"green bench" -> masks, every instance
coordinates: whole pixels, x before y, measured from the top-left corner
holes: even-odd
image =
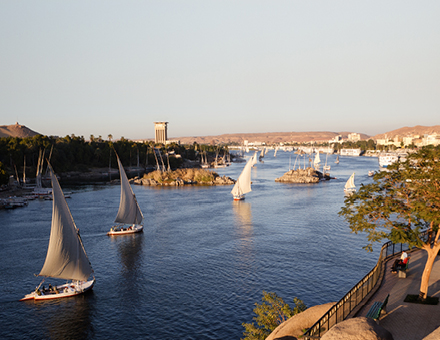
[[[372,318],[376,320],[379,318],[382,310],[385,310],[385,308],[387,304],[389,296],[389,293],[383,302],[379,301],[374,302],[374,303],[369,310],[366,316],[367,317]]]

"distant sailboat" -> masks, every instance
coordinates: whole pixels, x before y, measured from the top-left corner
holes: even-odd
[[[143,231],[143,216],[127,177],[119,157],[117,157],[120,175],[121,189],[120,206],[114,222],[119,224],[111,228],[107,235],[117,235],[137,233]]]
[[[265,150],[264,147],[261,151],[259,158],[259,161],[263,163],[263,159],[265,154]]]
[[[33,191],[32,194],[40,196],[44,196],[51,195],[53,189],[49,188],[43,188],[42,183],[42,174],[44,162],[44,154],[45,152],[40,149],[37,166],[36,181],[36,186]]]
[[[331,170],[331,166],[327,164],[328,157],[328,153],[327,151],[326,157],[325,164],[323,168],[324,171],[329,171]]]
[[[252,157],[251,156],[252,163],[251,167],[252,165],[252,167],[256,165],[258,161],[257,158],[257,153],[256,151]]]
[[[251,191],[251,170],[253,161],[253,157],[249,159],[236,182],[231,192],[233,196],[234,200],[242,200],[245,198],[245,194]]]
[[[335,164],[339,164],[339,156],[338,154],[335,162]]]
[[[321,160],[320,161],[319,151],[318,151],[315,156],[314,163],[314,167],[315,169],[319,169]]]
[[[357,190],[356,189],[355,185],[354,180],[355,173],[353,173],[350,177],[348,181],[346,183],[344,188],[344,192],[348,193],[352,193]]]
[[[95,282],[95,278],[87,281],[93,272],[92,268],[86,253],[81,239],[79,233],[69,209],[62,190],[56,177],[52,169],[49,164],[52,185],[53,203],[52,220],[50,238],[45,262],[42,269],[38,275],[40,276],[71,280],[73,282],[47,288],[41,288],[44,279],[36,289],[21,300],[44,300],[61,298],[74,296],[83,293],[88,290],[92,289]]]

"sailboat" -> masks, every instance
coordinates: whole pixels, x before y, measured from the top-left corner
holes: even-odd
[[[117,235],[137,233],[143,231],[143,216],[134,194],[130,185],[124,169],[118,155],[117,157],[119,170],[120,174],[121,190],[120,203],[118,212],[114,222],[119,223],[111,228],[107,235]]]
[[[245,198],[245,194],[251,191],[251,171],[253,160],[253,158],[250,158],[246,164],[235,184],[231,192],[233,196],[234,200],[242,200]]]
[[[320,165],[320,160],[319,151],[317,151],[317,152],[314,159],[314,165],[315,169],[318,169]]]
[[[348,181],[346,183],[344,188],[344,192],[347,193],[352,193],[356,191],[356,189],[354,181],[354,177],[355,173],[353,173],[350,177]]]
[[[33,191],[32,194],[40,196],[46,196],[51,195],[53,189],[49,188],[43,188],[42,183],[42,174],[44,162],[44,151],[40,151],[42,150],[40,149],[37,166],[36,181],[36,186]]]
[[[252,163],[252,167],[254,167],[257,163],[257,153],[256,151],[252,157],[251,156]]]
[[[335,162],[335,164],[339,164],[339,156],[338,154]]]
[[[327,151],[326,157],[325,164],[323,168],[324,171],[330,171],[331,167],[331,166],[327,164],[328,154],[328,153]]]
[[[93,271],[85,250],[77,228],[69,209],[62,190],[50,164],[49,163],[51,182],[52,182],[53,206],[50,239],[45,262],[38,276],[57,278],[68,280],[72,280],[72,282],[52,287],[49,283],[49,288],[41,287],[45,279],[40,284],[35,290],[20,300],[42,300],[55,299],[69,297],[81,294],[91,289],[95,282],[95,278],[88,280]]]
[[[261,152],[259,157],[259,161],[263,163],[263,160],[262,160],[264,157],[265,153],[265,149],[263,148]]]

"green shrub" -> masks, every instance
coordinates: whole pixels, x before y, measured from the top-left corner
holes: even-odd
[[[282,298],[277,296],[276,293],[268,293],[263,290],[262,304],[255,303],[254,313],[258,315],[252,319],[257,322],[257,326],[253,323],[244,323],[242,324],[245,329],[243,333],[245,337],[241,340],[263,340],[268,337],[273,330],[279,325],[294,315],[304,311],[306,307],[302,300],[295,297],[293,301],[295,306],[294,306],[293,310],[288,304],[284,302]]]

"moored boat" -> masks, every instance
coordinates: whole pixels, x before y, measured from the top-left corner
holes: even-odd
[[[378,159],[380,167],[385,168],[396,162],[400,161],[402,162],[406,160],[407,154],[405,153],[397,153],[389,152],[387,153],[383,153],[379,154]]]

